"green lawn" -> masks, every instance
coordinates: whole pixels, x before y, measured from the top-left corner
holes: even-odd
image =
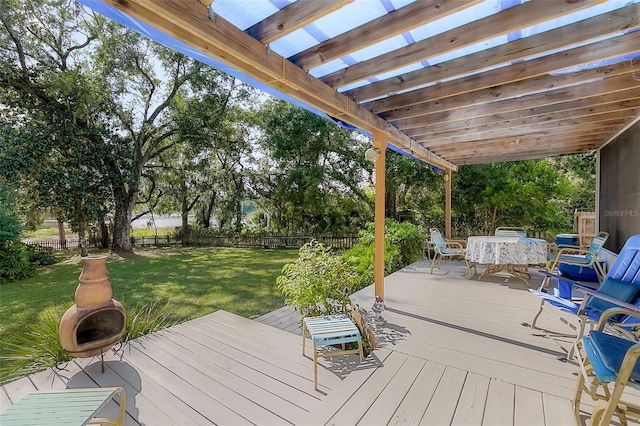
[[[137,305],[157,301],[162,305],[168,302],[175,321],[182,321],[205,315],[221,309],[246,317],[263,314],[283,306],[284,297],[276,288],[275,279],[279,274],[284,264],[293,261],[297,256],[297,250],[232,249],[222,248],[173,248],[140,251],[129,258],[109,260],[107,265],[114,298],[120,301],[127,310]],[[62,312],[74,303],[73,299],[82,265],[78,256],[62,263],[42,268],[34,278],[0,285],[0,334],[3,340],[11,340],[11,334],[24,333],[26,325],[34,322],[42,312],[53,309]],[[0,355],[5,355],[5,348],[0,348]]]

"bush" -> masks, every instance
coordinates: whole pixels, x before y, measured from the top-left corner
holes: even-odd
[[[418,226],[405,222],[399,223],[391,219],[385,219],[385,259],[384,274],[388,275],[412,263],[421,257],[423,244],[424,234]],[[358,244],[343,254],[343,259],[358,271],[360,277],[354,292],[374,283],[374,224],[370,223],[359,235]]]
[[[26,247],[24,244],[17,242],[9,242],[0,248],[0,284],[6,282],[14,280],[18,280],[30,277],[35,274],[36,265],[30,262]]]
[[[26,248],[27,256],[30,262],[35,264],[38,266],[45,266],[55,264],[60,261],[53,255],[53,249],[47,248],[37,245],[27,245]]]
[[[15,343],[5,341],[0,343],[9,349],[10,356],[0,357],[0,384],[5,382],[36,373],[43,370],[69,361],[73,359],[72,355],[64,351],[58,337],[59,322],[63,313],[58,309],[45,311],[41,316],[38,322],[27,326],[28,333],[13,336]]]
[[[306,316],[328,315],[339,313],[349,313],[350,297],[359,278],[356,269],[351,267],[339,256],[335,255],[322,244],[312,240],[301,248],[296,262],[287,264],[283,268],[282,273],[276,280],[279,289],[285,296],[285,303],[293,307],[299,312]]]
[[[0,186],[0,249],[14,241],[18,240],[22,231],[22,227],[19,219],[8,207],[11,202],[9,194],[5,187]]]

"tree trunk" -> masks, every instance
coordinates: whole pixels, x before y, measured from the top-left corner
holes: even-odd
[[[101,247],[104,248],[108,248],[109,246],[109,229],[107,224],[106,224],[103,219],[100,224],[101,234]]]
[[[498,208],[499,207],[495,206],[494,209],[492,216],[491,226],[489,230],[489,235],[492,235],[495,229],[496,222],[497,218],[497,214]]]
[[[64,227],[64,223],[62,219],[57,219],[58,224],[58,228],[59,238],[60,244],[63,249],[66,248],[66,232]]]
[[[385,218],[391,218],[396,219],[396,193],[394,192],[386,191],[385,196]]]
[[[81,256],[85,258],[88,254],[86,235],[86,222],[82,221],[83,222],[80,222],[78,226],[79,246],[81,250]]]
[[[130,237],[131,221],[137,193],[137,189],[129,188],[128,191],[123,188],[114,189],[115,206],[114,223],[112,246],[112,251],[132,251],[132,247]]]
[[[203,219],[203,227],[206,228],[210,228],[211,217],[215,206],[216,194],[214,191],[211,196],[207,205]]]
[[[183,183],[181,189],[181,197],[182,201],[181,206],[181,230],[182,240],[183,246],[188,233],[188,217],[189,209],[187,197],[187,190],[186,185],[187,184]]]

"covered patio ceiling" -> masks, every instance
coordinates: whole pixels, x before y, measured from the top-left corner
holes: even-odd
[[[195,51],[225,65],[254,81],[256,87],[267,87],[312,109],[370,134],[384,134],[395,148],[440,168],[454,170],[460,165],[537,158],[590,151],[604,145],[639,118],[640,97],[640,4],[635,0],[313,0],[82,0],[79,1],[140,31],[140,26],[125,20],[134,18]]]

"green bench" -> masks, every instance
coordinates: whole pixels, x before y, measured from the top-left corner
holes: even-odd
[[[104,388],[68,389],[52,391],[40,391],[25,396],[0,414],[0,425],[4,426],[31,425],[62,425],[69,426],[74,425],[103,424],[125,426],[125,413],[126,397],[124,389],[120,387]],[[94,417],[116,394],[120,394],[119,403],[120,407],[118,420],[107,418],[98,418]]]

